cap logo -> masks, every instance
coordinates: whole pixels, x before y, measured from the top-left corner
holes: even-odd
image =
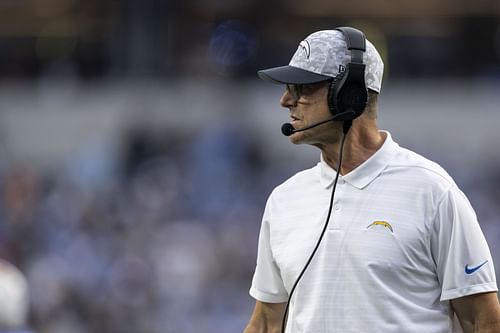
[[[309,59],[310,53],[310,46],[307,40],[302,40],[299,45],[299,46],[306,54],[307,59]]]
[[[339,73],[341,73],[345,72],[346,68],[344,65],[339,65]]]

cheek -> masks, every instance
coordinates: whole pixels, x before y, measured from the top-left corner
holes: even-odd
[[[319,121],[327,119],[331,117],[332,116],[329,110],[327,103],[323,103],[319,103],[314,107],[310,108],[308,111],[306,115],[306,119],[313,121]]]

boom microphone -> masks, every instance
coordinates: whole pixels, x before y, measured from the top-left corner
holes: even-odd
[[[292,124],[290,123],[284,123],[281,127],[281,131],[283,135],[288,136],[292,135],[295,131],[295,130]]]
[[[352,118],[348,116],[355,116],[355,112],[351,111],[347,111],[338,114],[329,119],[325,120],[322,121],[312,125],[299,129],[295,129],[291,123],[286,123],[281,126],[281,131],[283,135],[288,136],[292,135],[292,134],[310,129],[331,121],[341,120],[345,120],[346,117],[347,119]],[[340,119],[340,118],[344,118],[344,119]]]

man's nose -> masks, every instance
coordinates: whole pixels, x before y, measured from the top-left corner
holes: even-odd
[[[280,105],[285,108],[290,108],[288,107],[296,106],[297,101],[286,87],[285,87],[284,91],[280,99]]]

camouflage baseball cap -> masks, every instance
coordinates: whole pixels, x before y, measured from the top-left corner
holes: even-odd
[[[347,48],[345,38],[342,32],[337,30],[325,30],[315,32],[310,35],[300,42],[299,46],[288,65],[258,71],[259,77],[264,80],[285,84],[309,84],[331,79],[335,77],[346,68],[346,66],[351,60],[351,53]],[[365,76],[366,87],[380,93],[384,66],[382,59],[372,43],[366,40],[366,51],[363,55],[363,60],[366,65]]]

